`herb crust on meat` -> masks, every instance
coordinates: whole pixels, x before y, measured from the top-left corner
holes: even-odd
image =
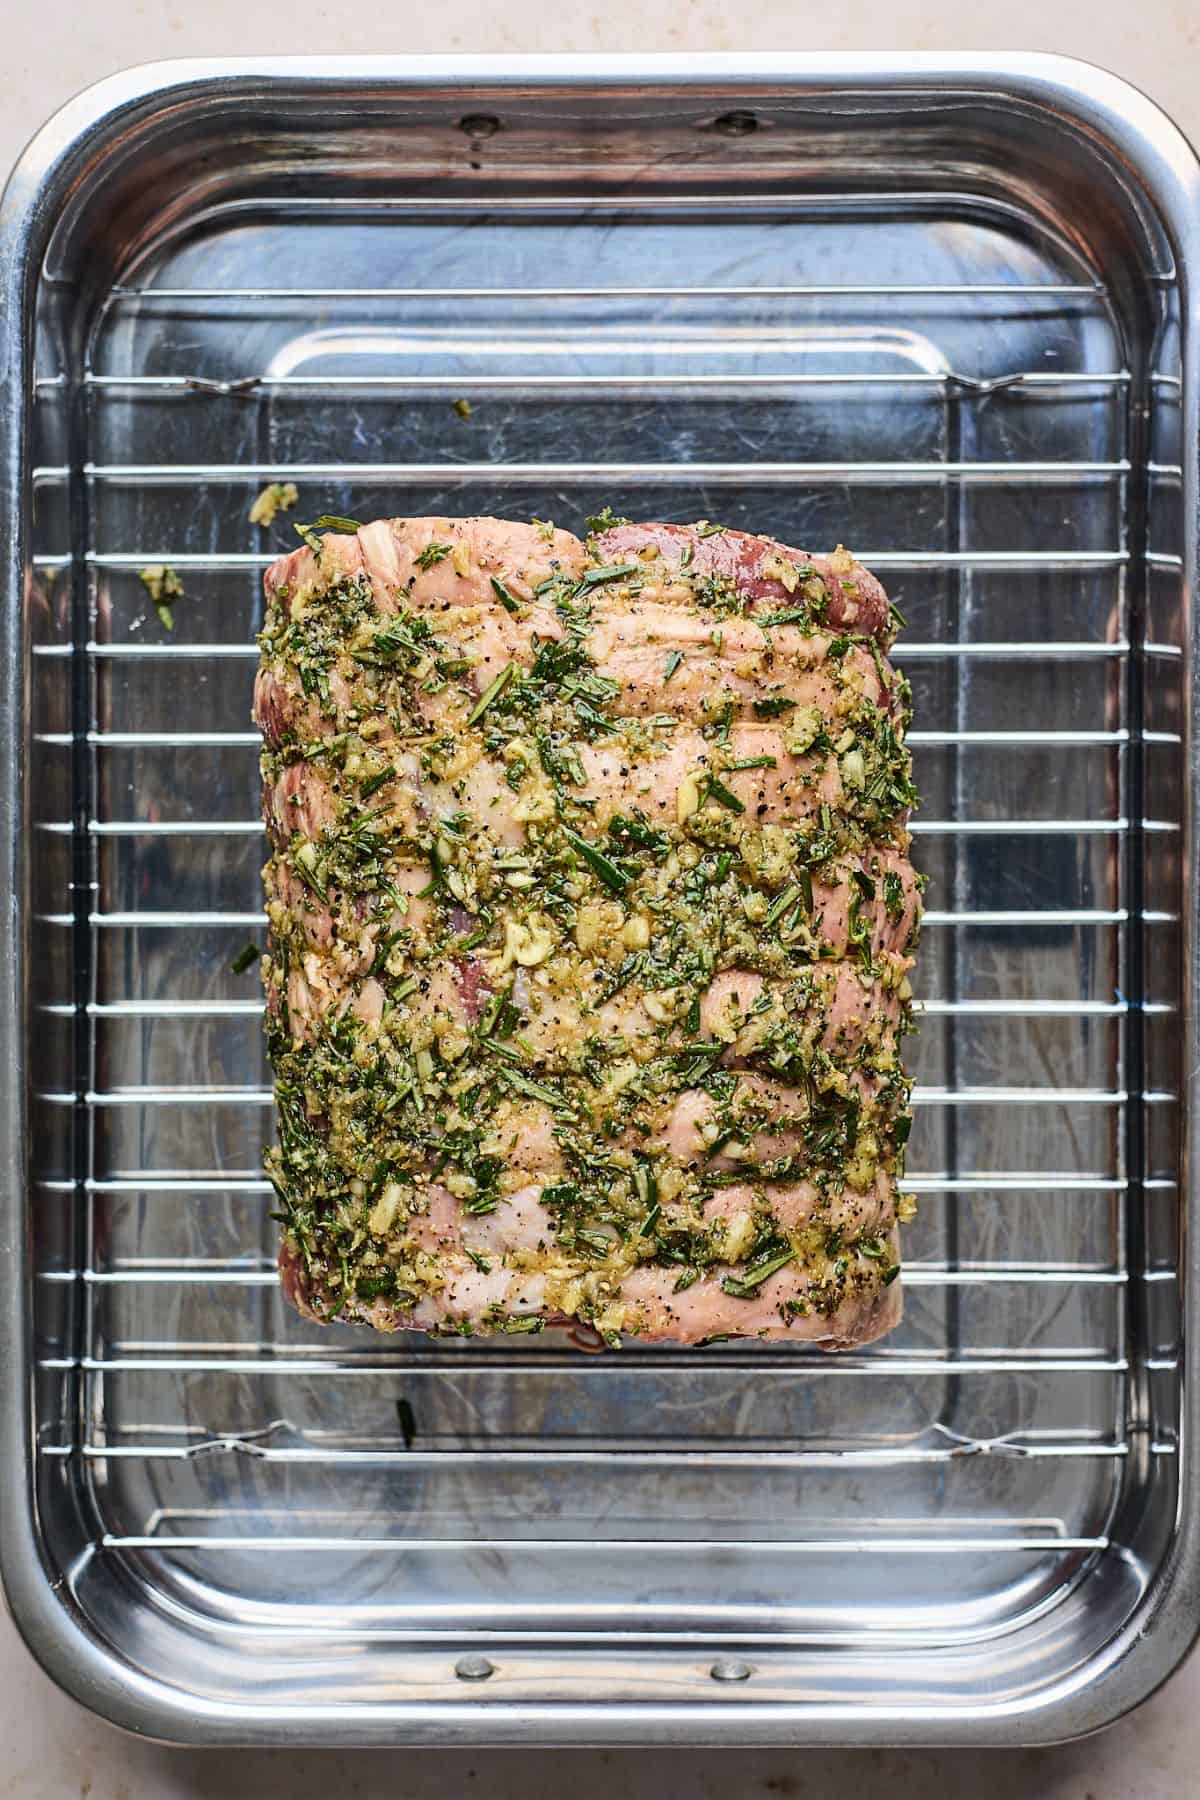
[[[446,1334],[524,1333],[574,1321],[615,1345],[623,1334],[695,1343],[722,1337],[790,1338],[832,1349],[868,1342],[900,1318],[897,1227],[912,1205],[898,1190],[911,1114],[899,1043],[911,1023],[909,973],[919,931],[921,882],[909,863],[909,685],[887,660],[898,616],[878,582],[841,547],[824,557],[712,525],[634,524],[602,515],[584,540],[550,526],[484,518],[339,521],[269,568],[254,712],[262,731],[269,947],[262,965],[280,1131],[267,1166],[281,1206],[283,1285],[306,1316]]]

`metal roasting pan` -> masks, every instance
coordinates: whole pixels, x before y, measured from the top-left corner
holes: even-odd
[[[271,1743],[1038,1743],[1092,1730],[1138,1702],[1179,1663],[1200,1618],[1196,1406],[1194,823],[1200,168],[1178,131],[1138,93],[1089,67],[1045,57],[300,58],[163,65],[109,79],[61,111],[21,159],[0,217],[2,477],[0,890],[5,906],[0,1225],[0,1549],[10,1604],[35,1653],[64,1687],[111,1720],[169,1741]],[[910,1170],[921,1213],[906,1235],[906,1323],[884,1343],[839,1359],[753,1344],[582,1357],[559,1338],[444,1343],[309,1327],[281,1302],[260,1156],[272,1119],[254,979],[229,963],[261,929],[255,743],[248,716],[261,565],[293,534],[248,523],[250,500],[270,478],[297,480],[301,516],[491,510],[575,524],[598,508],[759,528],[819,549],[844,539],[883,575],[909,620],[901,657],[915,688],[919,861],[930,875]],[[172,563],[189,591],[165,632],[137,572]]]

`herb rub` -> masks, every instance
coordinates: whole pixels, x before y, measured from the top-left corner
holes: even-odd
[[[604,513],[584,541],[542,522],[429,518],[299,527],[305,545],[269,568],[254,713],[262,732],[269,948],[262,962],[280,1134],[267,1165],[280,1205],[283,1285],[307,1317],[450,1334],[525,1333],[577,1321],[614,1345],[623,1334],[696,1343],[723,1337],[791,1338],[834,1350],[876,1339],[900,1318],[897,1227],[912,1205],[897,1192],[911,1115],[898,1045],[911,1020],[909,974],[919,929],[919,882],[909,862],[908,686],[887,660],[897,615],[878,582],[843,549],[823,558],[713,525],[636,525]]]

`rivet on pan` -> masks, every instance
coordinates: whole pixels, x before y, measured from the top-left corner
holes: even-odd
[[[749,1679],[753,1673],[752,1666],[738,1658],[724,1658],[718,1660],[711,1666],[710,1675],[712,1679],[722,1682],[741,1682]]]
[[[485,1681],[495,1673],[495,1667],[487,1657],[477,1654],[462,1656],[455,1664],[455,1674],[458,1679],[471,1682]]]
[[[499,119],[492,115],[482,115],[470,114],[460,119],[458,128],[466,135],[474,139],[488,138],[497,133],[501,128]]]
[[[733,136],[747,135],[756,131],[760,125],[755,113],[743,110],[734,110],[717,117],[713,124],[713,129],[723,134]]]

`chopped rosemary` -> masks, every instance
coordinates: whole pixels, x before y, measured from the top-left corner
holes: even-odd
[[[481,695],[465,720],[468,726],[475,724],[507,689],[517,671],[517,664],[509,662],[494,678]]]
[[[720,805],[737,814],[743,814],[746,810],[745,804],[713,773],[709,772],[705,778],[704,785],[706,796],[716,800]]]
[[[726,1276],[722,1282],[723,1290],[736,1298],[751,1298],[762,1284],[770,1277],[795,1260],[795,1250],[789,1250],[768,1258],[749,1268],[740,1276]]]
[[[390,781],[396,778],[397,771],[390,765],[368,778],[361,783],[359,790],[360,797],[364,799],[369,797],[378,791]]]
[[[801,890],[797,884],[791,884],[771,903],[764,920],[764,924],[768,926],[775,924],[789,909],[799,896]]]
[[[639,565],[633,561],[596,567],[586,570],[581,579],[584,586],[591,587],[610,582],[639,572]]]
[[[361,528],[359,521],[344,516],[323,514],[310,524],[295,523],[293,528],[297,534],[314,553],[319,555],[323,548],[323,540],[317,533],[326,530],[344,534],[355,534]]]
[[[589,534],[595,535],[613,528],[628,525],[631,521],[627,518],[615,514],[610,505],[606,505],[599,514],[586,517],[585,524]]]
[[[521,610],[521,604],[500,578],[493,576],[489,581],[494,594],[504,607],[511,614],[518,614]]]
[[[629,884],[629,878],[610,857],[571,828],[563,825],[563,836],[598,878],[615,893],[623,893]]]

